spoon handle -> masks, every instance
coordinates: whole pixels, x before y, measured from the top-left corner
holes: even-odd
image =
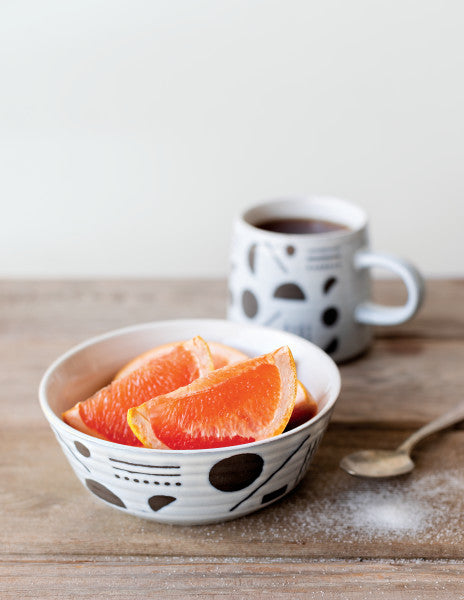
[[[399,446],[398,450],[409,453],[416,444],[423,439],[428,436],[463,420],[464,420],[464,402],[462,402],[439,417],[424,426],[418,430],[408,438]]]

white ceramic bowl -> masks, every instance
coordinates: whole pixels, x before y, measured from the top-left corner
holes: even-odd
[[[114,331],[87,341],[75,347],[56,360],[45,373],[40,385],[39,396],[42,409],[77,477],[90,492],[110,505],[133,515],[173,524],[203,524],[233,519],[266,506],[291,491],[304,476],[327,426],[340,389],[339,371],[333,361],[321,350],[310,342],[287,332],[246,324],[238,324],[222,320],[194,319],[147,323]],[[257,356],[288,344],[297,364],[298,377],[314,396],[318,404],[318,414],[308,422],[290,431],[267,440],[237,446],[202,450],[157,450],[126,446],[98,439],[79,432],[62,421],[61,414],[77,402],[85,399],[110,381],[119,368],[138,354],[158,345],[187,339],[199,334],[208,341],[217,341],[241,350],[251,356]]]

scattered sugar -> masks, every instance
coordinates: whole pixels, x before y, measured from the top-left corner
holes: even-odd
[[[417,543],[431,543],[462,544],[464,540],[464,530],[462,520],[464,512],[464,470],[448,469],[437,473],[433,472],[421,474],[417,471],[407,476],[388,480],[369,480],[357,479],[337,472],[309,474],[298,489],[273,507],[238,520],[206,527],[204,533],[211,542],[219,542],[226,537],[230,540],[230,535],[262,542],[270,542],[278,540],[294,542],[322,541],[327,538],[332,542],[351,544],[378,539],[388,544],[402,540]]]

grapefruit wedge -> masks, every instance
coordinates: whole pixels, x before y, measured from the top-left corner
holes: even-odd
[[[297,392],[294,409],[286,428],[288,430],[292,429],[306,422],[316,415],[318,409],[317,404],[311,395],[302,383],[298,379],[297,384]],[[209,340],[208,344],[213,361],[214,369],[220,368],[246,360],[251,357],[241,351],[227,345]],[[126,376],[134,370],[138,368],[148,361],[158,357],[172,348],[177,343],[171,343],[153,348],[139,355],[123,366],[119,372],[115,375],[115,380]]]
[[[282,347],[274,352],[215,370],[185,386],[169,393],[151,399],[127,412],[127,421],[132,431],[144,446],[151,448],[190,449],[211,448],[237,445],[269,438],[282,432],[289,421],[295,402],[297,388],[296,367],[289,347]]]
[[[236,349],[220,343],[209,341],[208,345],[212,358],[214,369],[220,368],[224,366],[245,360],[249,358],[249,356]],[[126,376],[147,362],[156,358],[170,351],[177,343],[174,342],[153,348],[137,356],[119,370],[114,379],[116,380]]]
[[[100,390],[87,400],[78,403],[62,415],[63,421],[82,432],[110,441],[122,444],[137,446],[142,445],[130,428],[127,422],[127,410],[161,394],[165,394],[190,383],[199,377],[202,377],[213,370],[213,363],[208,346],[202,338],[198,336],[183,343],[171,344],[165,351],[150,359]]]

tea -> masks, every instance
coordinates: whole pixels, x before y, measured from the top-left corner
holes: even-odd
[[[312,218],[285,218],[270,219],[256,224],[258,228],[273,232],[288,234],[315,234],[332,232],[337,231],[349,231],[348,227],[342,224],[324,220]]]

